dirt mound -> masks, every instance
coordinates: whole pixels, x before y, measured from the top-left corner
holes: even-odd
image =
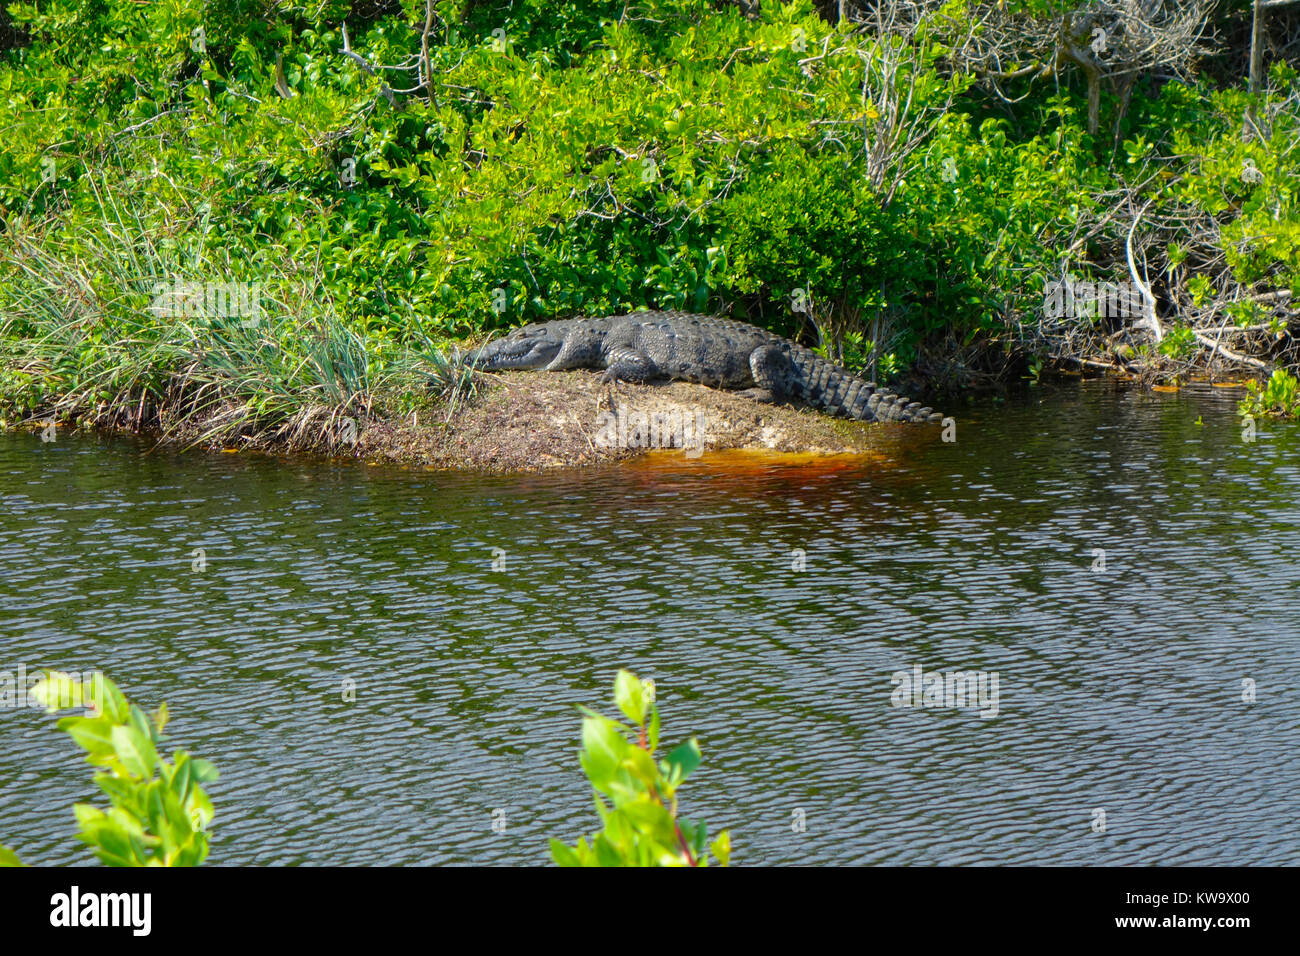
[[[552,373],[518,372],[483,375],[478,395],[452,409],[431,409],[403,421],[368,425],[360,435],[356,452],[361,457],[437,467],[503,472],[530,471],[614,461],[666,448],[689,461],[709,452],[748,449],[819,455],[873,454],[903,431],[938,432],[938,426],[878,425],[834,419],[814,409],[761,404],[738,394],[684,382],[650,385],[621,384],[617,388],[601,385],[599,373],[584,371]]]

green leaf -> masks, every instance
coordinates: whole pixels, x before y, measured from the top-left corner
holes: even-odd
[[[655,784],[659,776],[658,770],[650,754],[638,746],[628,747],[622,766],[631,771],[635,778],[648,788]]]
[[[114,805],[129,809],[133,812],[139,811],[139,784],[131,779],[117,776],[112,773],[101,773],[94,776],[94,781],[109,797]]]
[[[194,787],[188,799],[184,804],[184,810],[190,821],[191,827],[196,830],[204,830],[215,816],[215,812],[212,803],[204,791],[199,787]]]
[[[183,801],[188,797],[191,787],[195,781],[194,777],[195,771],[194,762],[185,752],[178,752],[169,778],[167,782],[170,791]]]
[[[622,712],[630,721],[639,726],[644,724],[648,702],[646,687],[633,673],[625,669],[620,669],[616,675],[614,691],[616,704]]]
[[[129,712],[128,704],[125,697],[113,682],[106,677],[98,674],[96,678],[99,684],[98,689],[102,695],[105,716],[115,724],[123,724],[127,721]]]
[[[169,712],[166,703],[162,702],[159,706],[154,718],[157,734],[161,735],[169,719]]]
[[[692,845],[693,853],[697,859],[702,859],[705,853],[707,841],[707,824],[702,821],[697,824],[692,824],[693,833],[689,839]]]
[[[165,851],[172,840],[168,827],[167,813],[164,801],[164,790],[160,781],[155,781],[146,787],[143,800],[146,819],[149,831],[159,836],[163,841]]]
[[[722,866],[728,866],[731,853],[731,841],[729,831],[723,831],[718,838],[714,840],[710,846],[712,852]]]
[[[13,851],[0,844],[0,868],[9,867],[22,867],[26,866]]]
[[[197,829],[201,830],[202,826],[195,826],[195,822],[204,823],[201,820],[191,818],[171,791],[161,789],[163,810],[162,821],[156,831],[164,837],[165,843],[169,842],[177,846],[185,845]]]
[[[139,842],[123,827],[105,818],[86,830],[82,836],[83,840],[96,848],[98,857],[108,866],[126,866],[141,865],[144,861],[143,849]]]
[[[74,804],[73,811],[76,818],[84,831],[100,824],[107,816],[100,810],[88,804]]]
[[[136,729],[142,738],[152,743],[155,736],[155,730],[148,717],[142,709],[133,704],[128,704],[128,724]]]
[[[605,717],[587,717],[582,722],[582,740],[584,749],[582,764],[593,785],[603,790],[617,771],[622,761],[623,755],[629,745],[616,725]]]
[[[580,867],[582,864],[576,851],[557,839],[550,839],[550,848],[552,859],[559,867]]]
[[[604,834],[600,834],[596,837],[594,847],[597,865],[604,867],[620,867],[624,865],[624,859],[612,842]]]
[[[633,826],[666,843],[671,843],[676,836],[672,817],[660,803],[649,800],[640,800],[627,803],[620,807],[620,811]]]
[[[657,705],[652,704],[650,710],[650,717],[647,735],[647,745],[648,751],[652,754],[657,751],[660,735],[660,717]]]
[[[670,769],[669,776],[674,785],[683,781],[702,763],[702,756],[696,738],[691,738],[668,754],[666,761]]]
[[[192,762],[194,778],[198,783],[207,783],[215,780],[219,778],[219,773],[216,767],[210,762],[201,758],[194,758]]]
[[[113,727],[111,735],[112,742],[118,758],[127,772],[133,777],[143,780],[153,776],[156,760],[156,752],[151,741],[133,726],[121,725]]]
[[[114,745],[112,739],[113,724],[105,717],[66,717],[57,722],[57,727],[70,735],[73,740],[92,755],[107,755],[114,753]]]

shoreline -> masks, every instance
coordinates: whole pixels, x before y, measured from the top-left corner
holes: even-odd
[[[146,436],[171,449],[234,453],[259,452],[282,458],[317,458],[491,474],[525,474],[614,463],[652,455],[680,457],[687,464],[718,453],[757,453],[794,460],[872,457],[904,437],[939,440],[939,425],[865,423],[830,417],[815,408],[762,404],[737,393],[679,381],[645,385],[622,382],[615,390],[600,383],[600,372],[576,370],[551,373],[529,372],[481,373],[475,394],[448,407],[430,404],[400,418],[377,418],[357,424],[354,441],[339,441],[337,422],[313,445],[293,444],[267,430],[243,436],[237,441],[195,441],[191,433],[165,435],[156,427],[72,426],[105,434]],[[41,415],[19,422],[0,422],[0,429],[38,431],[49,426],[51,418]],[[57,430],[68,430],[69,422],[55,420]]]
[[[761,404],[739,394],[681,381],[645,385],[624,383],[613,389],[600,383],[599,372],[575,370],[550,373],[524,371],[480,374],[477,393],[448,407],[428,405],[402,418],[378,418],[357,425],[355,441],[331,442],[332,433],[316,446],[295,446],[264,431],[244,437],[238,443],[193,441],[184,436],[165,436],[157,429],[95,425],[85,429],[105,434],[146,436],[171,449],[232,453],[259,452],[279,459],[312,458],[443,471],[454,470],[491,475],[538,473],[653,458],[662,464],[679,457],[682,465],[748,457],[794,464],[888,458],[901,447],[941,440],[942,426],[859,422],[831,417],[812,407]],[[1143,385],[1139,377],[1053,369],[1056,380],[1103,380],[1170,393],[1189,385],[1244,389],[1246,382],[1187,379],[1177,385]],[[33,430],[48,427],[49,419],[0,423],[0,430]],[[939,408],[960,422],[958,409],[946,410]]]

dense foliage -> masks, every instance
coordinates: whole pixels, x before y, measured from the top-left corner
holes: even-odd
[[[798,337],[883,378],[914,365],[947,386],[966,384],[996,356],[1094,357],[1117,323],[1095,315],[1043,316],[1044,285],[1067,276],[1127,281],[1134,225],[1165,329],[1133,350],[1175,373],[1214,343],[1218,360],[1247,343],[1288,356],[1290,310],[1259,305],[1258,289],[1300,290],[1300,229],[1294,184],[1300,171],[1297,71],[1276,61],[1260,94],[1210,76],[1159,74],[1104,99],[1106,124],[1092,131],[1087,86],[1074,72],[1016,72],[992,93],[987,70],[958,54],[980,39],[976,2],[937,2],[908,30],[825,20],[809,0],[739,6],[695,0],[524,2],[332,0],[312,4],[263,0],[47,0],[9,4],[8,50],[0,54],[0,368],[0,410],[107,421],[200,418],[211,432],[273,424],[292,436],[376,411],[376,392],[396,389],[395,410],[411,407],[409,367],[447,341],[545,317],[657,307],[726,311]],[[202,301],[182,316],[156,314],[157,289],[179,282],[256,285],[268,312],[245,341]],[[1010,5],[1020,24],[1048,23],[1076,4],[1043,1]],[[1245,15],[1239,2],[1218,10],[1221,25]],[[1215,322],[1236,330],[1203,339]]]

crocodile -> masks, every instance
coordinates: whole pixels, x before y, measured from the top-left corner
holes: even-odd
[[[835,416],[865,421],[941,423],[943,415],[862,378],[791,341],[745,322],[675,311],[643,311],[624,315],[549,321],[522,326],[466,355],[467,363],[480,370],[542,369],[549,371],[579,368],[604,369],[603,383],[644,382],[656,379],[680,379],[725,389],[742,389],[741,394],[759,401],[772,402],[797,399]]]

